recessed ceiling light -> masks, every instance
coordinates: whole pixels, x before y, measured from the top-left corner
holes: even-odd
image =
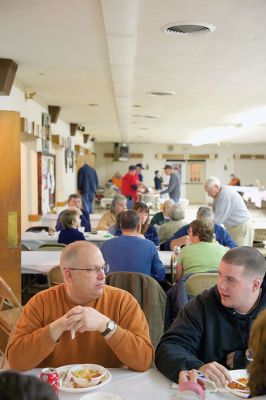
[[[172,91],[154,91],[150,90],[152,91],[147,91],[146,93],[151,95],[164,96],[169,96],[176,95],[176,92]]]
[[[198,22],[174,22],[164,25],[160,28],[162,32],[173,35],[191,35],[208,33],[212,33],[216,29],[214,25],[208,23]]]
[[[91,107],[96,107],[99,105],[96,103],[89,103],[88,105]]]

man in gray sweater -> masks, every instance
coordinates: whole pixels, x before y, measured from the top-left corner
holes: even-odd
[[[214,176],[206,180],[204,188],[208,195],[214,199],[213,206],[215,215],[214,222],[217,224],[224,224],[224,225],[238,246],[252,246],[253,244],[254,230],[250,218],[250,214],[246,206],[242,197],[230,187],[222,186],[220,180]]]
[[[159,192],[162,194],[169,193],[169,197],[176,203],[178,203],[180,199],[180,186],[181,182],[179,173],[175,171],[174,170],[172,166],[168,164],[166,164],[164,168],[165,174],[170,177],[169,183],[167,188]]]

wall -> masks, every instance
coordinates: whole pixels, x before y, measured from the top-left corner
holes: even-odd
[[[21,201],[22,213],[22,232],[30,225],[28,220],[28,216],[38,216],[38,188],[37,165],[37,151],[40,151],[38,139],[30,135],[21,134],[21,173],[22,195]],[[25,87],[16,79],[9,96],[0,96],[0,110],[19,111],[21,117],[27,118],[29,121],[33,121],[41,126],[42,120],[42,113],[48,113],[48,105],[41,99],[36,96],[33,100],[25,100]],[[70,193],[76,192],[76,165],[74,165],[74,171],[71,170],[65,171],[65,163],[64,148],[54,144],[51,149],[51,153],[56,155],[56,201],[61,203],[65,201]],[[70,130],[69,123],[59,119],[56,124],[51,124],[52,134],[57,134],[65,137],[70,136]],[[94,144],[90,142],[88,145],[84,146],[83,141],[83,135],[77,132],[75,137],[72,138],[73,150],[75,143],[94,151]]]
[[[167,144],[130,144],[129,149],[131,153],[143,153],[143,159],[131,159],[127,162],[113,162],[111,158],[104,158],[103,153],[113,153],[113,143],[96,143],[95,147],[96,151],[96,168],[101,184],[105,184],[117,170],[122,174],[126,173],[128,166],[140,162],[142,162],[147,169],[143,172],[145,183],[149,186],[153,187],[154,170],[161,170],[167,161],[155,158],[157,153],[182,154],[217,154],[219,158],[212,160],[206,160],[206,177],[215,176],[219,177],[224,184],[229,182],[231,173],[240,174],[241,184],[246,185],[254,184],[255,180],[259,179],[262,186],[266,187],[266,176],[265,172],[266,164],[266,160],[253,160],[239,161],[234,159],[233,154],[266,154],[266,144],[247,144],[215,145],[194,147],[189,145],[185,146],[181,146],[175,145],[173,151],[167,151]]]

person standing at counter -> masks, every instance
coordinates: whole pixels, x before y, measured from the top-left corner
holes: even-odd
[[[179,172],[175,171],[171,165],[167,164],[166,164],[164,168],[165,174],[170,177],[169,183],[167,188],[159,192],[162,194],[168,193],[170,198],[171,199],[176,203],[178,203],[180,199],[181,189],[181,181]]]

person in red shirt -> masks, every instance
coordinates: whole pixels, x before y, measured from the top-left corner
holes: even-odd
[[[137,200],[137,192],[139,187],[139,183],[136,172],[136,165],[132,165],[128,167],[128,172],[122,177],[121,192],[127,199],[127,208],[130,209],[132,208],[134,204]]]

